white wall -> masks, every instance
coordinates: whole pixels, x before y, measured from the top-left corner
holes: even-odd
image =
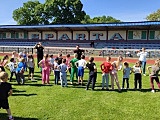
[[[106,31],[90,31],[90,40],[96,40],[96,36],[92,36],[96,34],[102,34],[100,35],[99,35],[99,39],[102,40],[106,40],[106,33],[107,35]],[[104,36],[101,36],[102,35]]]

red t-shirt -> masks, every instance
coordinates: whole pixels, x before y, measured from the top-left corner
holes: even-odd
[[[111,63],[107,62],[105,62],[100,65],[100,66],[103,73],[108,73],[113,69]]]

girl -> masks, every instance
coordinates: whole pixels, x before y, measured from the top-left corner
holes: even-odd
[[[112,90],[114,90],[114,81],[116,81],[116,84],[118,88],[118,91],[122,91],[121,90],[118,79],[118,75],[117,74],[118,70],[121,70],[122,69],[122,65],[123,57],[121,56],[119,56],[116,62],[115,60],[112,64],[112,71],[110,72],[111,78],[111,82]]]
[[[2,60],[1,62],[0,60],[0,67],[2,71],[5,71],[4,66],[7,65],[9,57],[7,56],[9,55],[5,55]]]
[[[51,66],[49,61],[48,58],[49,57],[48,54],[45,54],[42,60],[38,63],[42,68],[42,84],[45,84],[47,82],[48,85],[49,83],[50,69],[50,65]]]
[[[17,61],[16,55],[16,51],[13,51],[12,54],[11,58],[14,58],[14,63],[18,62]]]
[[[66,59],[66,64],[68,68],[69,73],[71,74],[71,67],[70,62],[71,58],[70,60],[70,54],[67,54]]]
[[[89,70],[89,77],[88,82],[86,88],[87,91],[91,82],[92,82],[92,90],[94,90],[96,80],[97,76],[97,71],[96,64],[94,62],[94,58],[92,57],[89,58],[89,63],[86,64],[86,66]]]
[[[104,85],[106,80],[106,90],[109,90],[109,75],[110,71],[112,71],[111,57],[109,56],[108,55],[105,62],[104,62],[100,65],[102,72],[102,90],[104,90]]]
[[[160,84],[158,76],[158,74],[160,70],[160,61],[158,60],[156,60],[154,65],[150,66],[148,66],[148,70],[150,75],[150,81],[152,89],[152,91],[150,91],[154,93],[155,92],[154,88],[154,84],[153,81],[155,80],[156,81],[159,88],[160,90]]]
[[[127,88],[128,90],[129,88],[129,77],[132,71],[130,70],[132,70],[131,67],[130,68],[128,62],[124,62],[123,76],[122,89],[124,89],[125,80],[126,80]]]
[[[133,67],[132,71],[134,72],[134,86],[135,86],[134,88],[136,91],[137,87],[137,83],[139,83],[139,90],[141,90],[142,86],[142,76],[141,75],[142,71],[141,67],[141,63],[139,61],[137,62],[136,63]]]
[[[35,65],[33,55],[28,55],[27,63],[28,69],[29,67],[29,73],[28,78],[29,80],[31,75],[31,80],[33,81],[34,80],[33,75],[34,77],[34,69]]]

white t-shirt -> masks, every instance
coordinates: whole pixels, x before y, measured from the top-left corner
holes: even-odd
[[[82,60],[77,61],[78,64],[78,68],[80,66],[85,68],[87,63],[84,59],[80,59]]]
[[[50,61],[51,65],[54,65],[54,58],[50,58]]]
[[[134,64],[133,69],[134,73],[136,74],[137,73],[141,73],[141,67],[136,67]]]
[[[7,65],[9,68],[11,72],[15,72],[16,70],[15,66],[13,62],[8,63]]]
[[[57,62],[54,62],[54,67],[58,67],[56,68],[54,68],[54,71],[59,71],[58,66],[59,68],[59,66]]]
[[[31,68],[34,68],[34,63],[33,59],[28,59],[27,62],[27,66]]]
[[[136,54],[138,55],[136,56],[139,56],[139,60],[142,61],[146,62],[146,58],[148,54],[147,52],[141,52]]]

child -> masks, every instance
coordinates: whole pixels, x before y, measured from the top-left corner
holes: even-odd
[[[2,60],[1,62],[0,60],[0,67],[2,71],[5,71],[4,67],[6,66],[4,65],[7,65],[9,57],[7,56],[9,55],[5,55]]]
[[[124,62],[123,76],[122,89],[124,89],[124,85],[126,80],[127,88],[128,90],[129,88],[129,77],[132,71],[131,66],[130,68],[128,62]]]
[[[51,72],[54,68],[54,60],[53,55],[50,55],[50,60],[49,58],[51,65],[50,72],[51,74]]]
[[[139,90],[141,90],[142,86],[142,76],[141,75],[142,71],[141,67],[141,63],[139,61],[137,62],[136,63],[133,67],[132,71],[134,72],[134,86],[135,86],[134,88],[136,91],[137,87],[137,83],[139,83]]]
[[[84,70],[86,66],[87,62],[85,61],[85,57],[83,54],[81,57],[81,60],[79,60],[76,62],[75,63],[75,64],[78,69],[78,83],[79,85],[81,80],[81,85],[83,85],[83,82]]]
[[[158,76],[158,74],[160,70],[160,61],[158,60],[156,60],[154,65],[150,66],[148,66],[148,70],[150,75],[150,81],[152,89],[151,93],[152,91],[154,93],[155,92],[154,88],[154,84],[153,81],[155,80],[156,81],[159,88],[160,90],[160,84]],[[151,68],[151,72],[150,70]]]
[[[16,55],[16,51],[13,51],[12,54],[11,58],[14,58],[14,63],[18,62],[17,61]]]
[[[58,62],[58,58],[56,58],[54,62],[54,69],[55,81],[55,85],[58,85],[58,83],[60,76],[60,72],[58,68],[59,67]]]
[[[10,77],[10,81],[9,79],[10,83],[11,81],[14,73],[17,81],[16,68],[14,61],[14,58],[11,58],[10,60],[10,64],[9,62],[6,67],[9,71],[10,69],[10,75],[11,73]]]
[[[106,60],[106,62],[104,62],[100,65],[102,72],[102,90],[104,90],[104,85],[106,80],[106,90],[109,90],[108,86],[109,88],[109,73],[112,69],[112,66],[110,62],[111,61],[111,57],[107,57]]]
[[[12,95],[12,88],[11,84],[7,82],[8,78],[8,74],[7,73],[2,71],[0,74],[0,81],[1,79],[0,84],[0,108],[6,109],[9,119],[10,120],[14,120],[14,119],[11,114],[11,111],[9,107],[8,97],[11,95]]]
[[[71,74],[71,69],[70,62],[71,58],[70,60],[70,54],[67,54],[66,59],[66,64],[68,68],[69,73]]]
[[[42,68],[42,84],[45,84],[47,82],[48,85],[49,83],[50,69],[50,65],[51,67],[50,62],[48,59],[49,55],[48,57],[48,54],[45,54],[43,59],[38,63]]]
[[[110,71],[111,78],[111,82],[112,90],[114,90],[114,81],[116,81],[116,84],[118,88],[118,91],[121,91],[120,84],[119,86],[118,73],[117,75],[118,70],[121,70],[122,69],[122,65],[123,57],[121,56],[119,56],[116,62],[115,60],[112,64],[112,68],[113,68],[111,72]]]
[[[24,84],[25,80],[24,74],[25,68],[26,67],[25,64],[25,59],[24,58],[20,58],[19,61],[20,61],[17,65],[16,73],[17,75],[17,80],[18,84],[22,84],[20,83]]]
[[[26,66],[25,70],[27,73],[27,52],[25,51],[23,51],[23,57],[25,60],[25,66]]]
[[[77,58],[77,54],[75,52],[74,57],[70,62],[71,67],[71,71],[70,80],[71,84],[73,84],[74,76],[74,74],[76,74],[76,78],[78,78],[77,71],[78,73],[78,70],[75,64],[78,60]]]
[[[29,80],[31,75],[31,81],[35,80],[34,79],[33,77],[34,75],[34,71],[35,65],[33,55],[28,55],[27,63],[28,69],[29,67],[29,73],[28,78]]]
[[[92,61],[94,61],[94,58],[92,57],[89,58],[89,63],[86,64],[86,66],[89,70],[89,77],[88,82],[86,88],[87,91],[91,82],[92,82],[92,90],[94,90],[96,80],[97,76],[97,71],[96,64]]]
[[[62,65],[61,63],[59,67],[60,72],[60,76],[61,84],[62,87],[67,87],[67,70],[66,59],[63,59],[62,61]]]

